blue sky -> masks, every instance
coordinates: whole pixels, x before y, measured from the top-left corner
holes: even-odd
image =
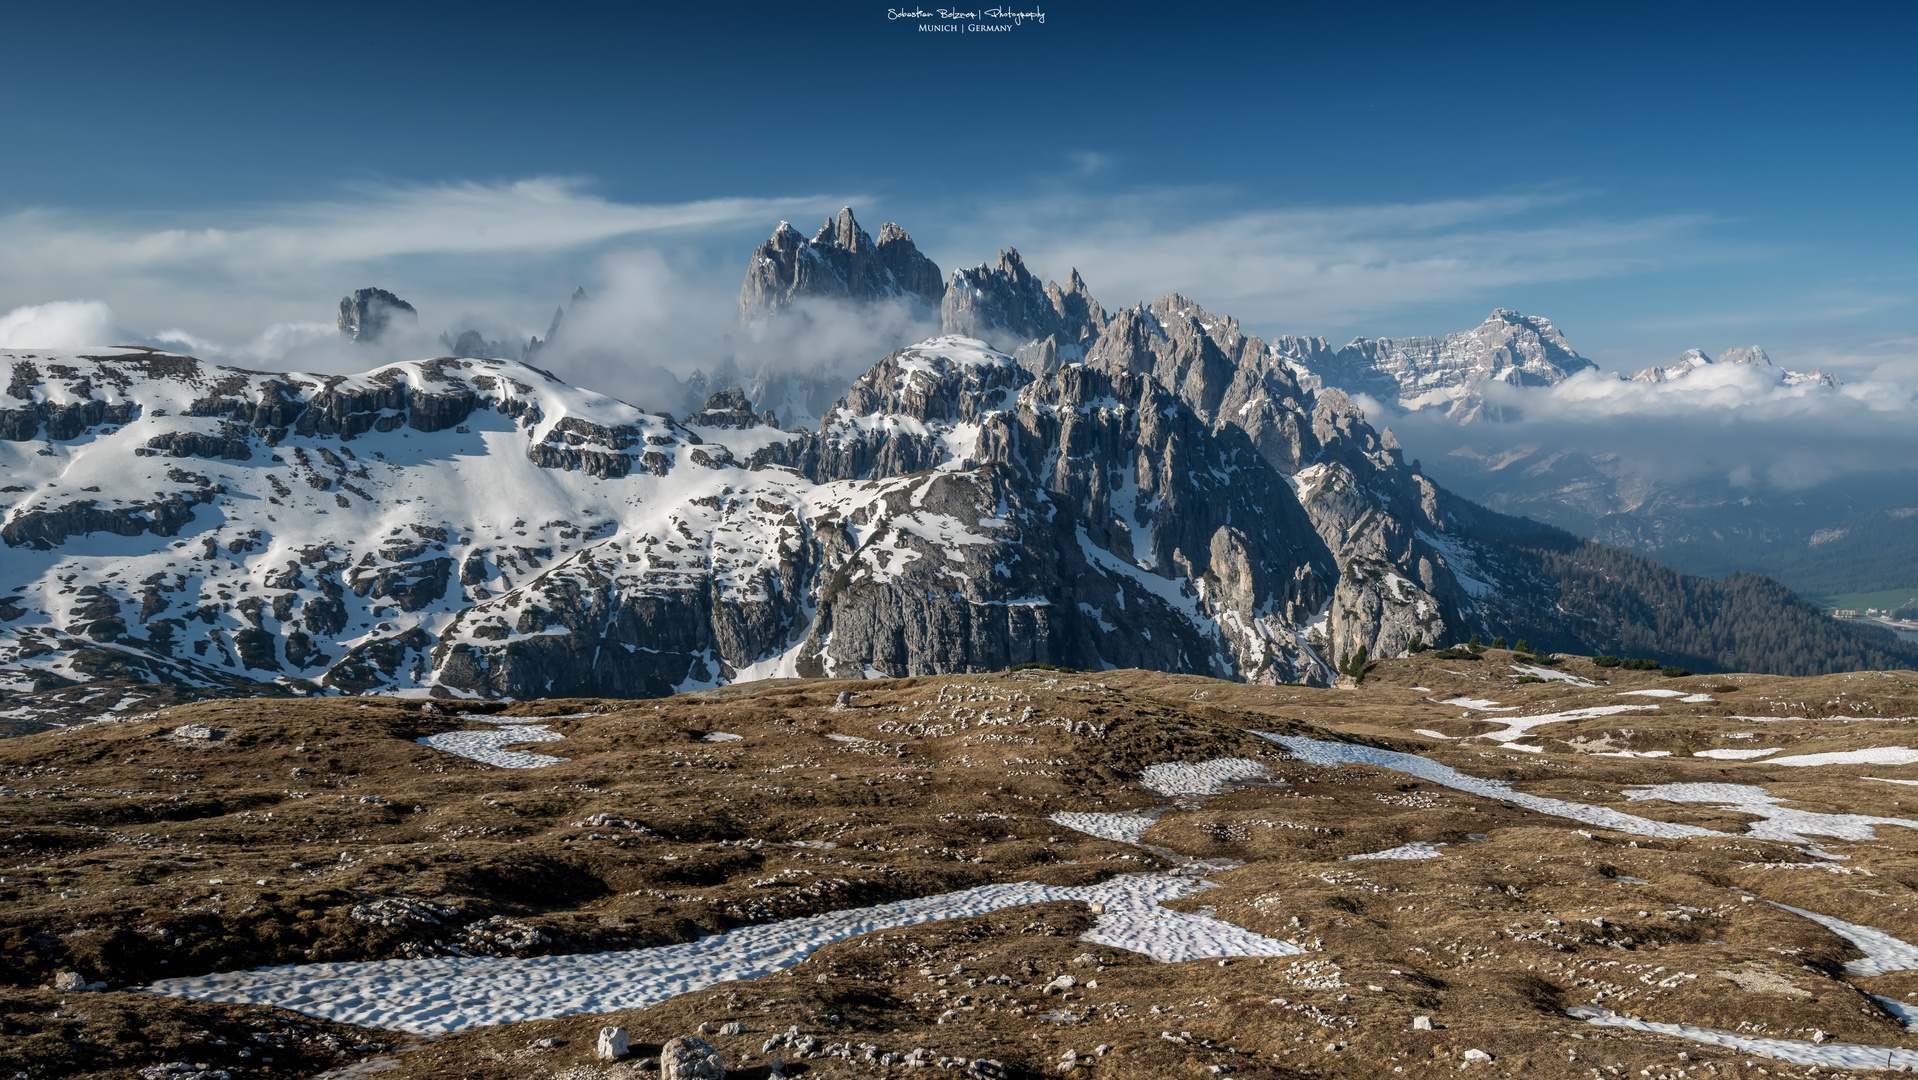
[[[1005,33],[927,33],[878,4],[700,6],[37,5],[8,13],[10,49],[0,85],[0,311],[61,300],[101,300],[135,333],[173,328],[235,348],[273,325],[322,320],[343,291],[377,282],[420,304],[425,324],[537,329],[576,281],[603,288],[638,258],[674,313],[720,323],[751,246],[783,215],[808,228],[849,200],[869,227],[897,219],[948,272],[1014,244],[1048,277],[1076,264],[1108,307],[1178,289],[1262,332],[1387,335],[1466,329],[1496,305],[1553,317],[1581,351],[1614,368],[1667,360],[1685,348],[1762,343],[1782,362],[1918,382],[1912,18],[1896,6],[1721,5],[1449,6],[1019,4],[1046,16]]]

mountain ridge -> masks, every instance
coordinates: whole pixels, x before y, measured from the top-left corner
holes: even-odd
[[[1254,682],[1330,684],[1351,655],[1390,656],[1479,634],[1530,638],[1542,651],[1653,651],[1707,670],[1758,656],[1724,620],[1755,610],[1805,646],[1788,662],[1811,668],[1913,658],[1759,590],[1730,594],[1466,501],[1433,482],[1343,391],[1304,379],[1295,358],[1178,294],[1106,312],[1079,276],[1043,285],[1011,248],[993,265],[954,272],[941,315],[1000,344],[954,332],[891,351],[852,382],[811,429],[783,430],[738,387],[720,387],[681,419],[579,388],[525,362],[447,357],[393,364],[354,376],[246,371],[150,350],[10,351],[0,437],[8,569],[0,584],[0,679],[10,688],[120,676],[196,687],[274,682],[298,691],[521,698],[571,693],[651,697],[767,676],[884,677],[998,670],[1028,662],[1083,668],[1139,667]],[[868,243],[847,210],[831,231],[832,250],[856,255]],[[1539,337],[1550,324],[1505,313],[1500,324]],[[1529,344],[1485,370],[1524,373]],[[828,299],[855,278],[810,278]]]

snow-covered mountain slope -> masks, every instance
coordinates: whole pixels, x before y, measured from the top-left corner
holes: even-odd
[[[430,682],[429,645],[455,613],[617,533],[658,529],[672,505],[713,485],[675,481],[715,473],[732,459],[730,446],[703,446],[696,431],[510,362],[442,360],[397,365],[355,378],[250,373],[161,354],[115,350],[98,356],[9,353],[11,409],[1,411],[0,475],[5,477],[8,604],[35,613],[7,620],[4,658],[28,666],[84,676],[59,659],[85,640],[128,667],[183,680],[300,676],[347,688]],[[759,433],[731,433],[750,445],[766,441]]]
[[[198,685],[270,680],[342,690],[520,697],[564,693],[649,694],[775,674],[898,675],[1001,669],[1016,662],[1147,667],[1267,681],[1328,679],[1326,616],[1341,566],[1287,479],[1243,433],[1211,424],[1150,375],[1072,364],[1040,377],[975,339],[943,337],[889,355],[859,380],[812,434],[765,427],[742,392],[726,391],[684,420],[640,410],[515,362],[438,358],[348,377],[250,372],[144,350],[0,354],[11,376],[0,420],[6,563],[0,583],[0,662],[12,687],[119,675]],[[1426,626],[1459,616],[1428,598]]]

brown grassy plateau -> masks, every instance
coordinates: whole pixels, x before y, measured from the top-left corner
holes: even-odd
[[[332,1068],[385,1078],[635,1077],[665,1039],[736,1020],[744,1033],[713,1036],[734,1076],[761,1077],[777,1055],[793,1077],[902,1077],[916,1069],[762,1046],[793,1025],[821,1042],[1003,1063],[1008,1076],[1495,1077],[1804,1077],[1811,1067],[1659,1034],[1580,1023],[1564,1010],[1594,1003],[1643,1020],[1918,1050],[1918,1038],[1871,995],[1918,1003],[1918,971],[1849,975],[1858,948],[1771,900],[1918,940],[1918,764],[1767,764],[1766,759],[1918,745],[1918,677],[1906,671],[1796,679],[1738,674],[1669,678],[1563,658],[1555,670],[1593,683],[1517,682],[1511,654],[1493,649],[1478,659],[1382,661],[1357,690],[1254,686],[1143,672],[1022,672],[882,681],[757,683],[654,701],[570,700],[512,704],[564,738],[511,747],[567,759],[541,768],[506,769],[419,744],[421,737],[490,725],[391,699],[242,699],[199,702],[0,742],[0,1077],[312,1076]],[[1083,885],[1199,859],[1241,863],[1204,875],[1219,886],[1172,903],[1308,949],[1302,956],[1166,962],[1078,939],[1098,916],[1077,900],[1040,904],[843,939],[776,975],[715,985],[642,1009],[486,1026],[429,1038],[326,1021],[266,1007],[140,993],[149,981],[271,965],[469,955],[521,956],[645,949],[743,926],[1004,882]],[[1661,839],[1592,825],[1376,765],[1311,765],[1251,730],[1402,750],[1526,793],[1726,833]],[[1627,790],[1676,782],[1757,786],[1787,810],[1913,819],[1801,842],[1750,835],[1776,822],[1719,801],[1628,800]],[[1228,757],[1264,762],[1270,777],[1209,796],[1161,796],[1139,783],[1147,765]],[[1095,837],[1047,820],[1054,811],[1165,810],[1139,846]],[[1623,705],[1643,708],[1538,725],[1508,746],[1481,738],[1515,717]],[[635,1054],[619,1063],[594,1060],[601,1025],[628,1028]],[[1436,859],[1348,859],[1414,842],[1442,845]],[[983,709],[1010,722],[956,729],[939,725]],[[63,971],[106,989],[51,990]],[[1041,989],[1063,973],[1080,982],[1062,994]],[[1623,694],[1652,688],[1700,699]],[[1774,750],[1741,759],[1706,752]]]

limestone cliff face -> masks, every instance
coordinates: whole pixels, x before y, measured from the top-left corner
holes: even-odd
[[[997,266],[956,274],[947,297],[947,324],[995,330],[1023,361],[1037,354],[1049,362],[1030,366],[1040,372],[1073,370],[1068,358],[1106,375],[1148,381],[1183,406],[1212,440],[1246,446],[1291,486],[1333,570],[1318,577],[1320,608],[1292,621],[1301,628],[1300,641],[1330,663],[1363,645],[1372,656],[1400,655],[1413,640],[1445,641],[1478,622],[1473,594],[1460,584],[1444,551],[1470,552],[1471,544],[1447,538],[1454,528],[1438,488],[1403,462],[1396,440],[1373,429],[1347,395],[1324,386],[1296,357],[1243,333],[1234,319],[1209,312],[1177,293],[1106,315],[1094,300],[1083,307],[1100,315],[1096,323],[1070,323],[1059,306],[1042,298],[1082,294],[1086,287],[1075,272],[1070,289],[1041,287],[1012,251]],[[1180,553],[1217,550],[1229,565],[1236,544],[1230,533],[1218,542],[1183,546]],[[1067,352],[1057,344],[1067,332],[1083,344]],[[1240,581],[1262,581],[1263,573],[1247,573]]]
[[[770,238],[754,251],[741,292],[740,320],[750,325],[805,297],[865,302],[889,298],[912,300],[930,310],[938,310],[945,290],[939,268],[920,253],[907,233],[893,222],[884,224],[877,242],[859,226],[849,206],[834,220],[826,222],[810,241],[783,220]]]
[[[995,266],[984,265],[954,273],[946,291],[942,315],[944,333],[981,339],[1018,355],[1024,365],[1042,373],[1055,369],[1061,361],[1078,361],[1105,325],[1105,312],[1092,297],[1075,269],[1064,286],[1041,281],[1030,273],[1016,250],[1007,248]]]
[[[718,493],[669,510],[670,528],[613,537],[534,580],[459,613],[434,655],[435,679],[458,691],[521,696],[545,677],[607,693],[656,692],[663,686],[774,674],[895,676],[1002,669],[1012,663],[1043,662],[1090,668],[1139,666],[1275,682],[1329,677],[1300,633],[1325,602],[1335,567],[1288,485],[1243,437],[1221,438],[1153,380],[1075,366],[1038,378],[977,340],[946,337],[893,353],[860,379],[815,434],[734,451],[715,477]],[[751,413],[730,397],[708,412]],[[689,418],[691,429],[709,440],[728,437]]]
[[[109,641],[163,678],[198,683],[283,676],[346,692],[389,690],[516,697],[563,693],[650,694],[771,674],[897,675],[990,670],[1029,660],[1079,667],[1142,666],[1269,681],[1327,679],[1303,631],[1326,602],[1337,567],[1284,476],[1238,431],[1218,431],[1151,376],[1071,364],[1039,376],[978,340],[945,336],[887,355],[830,408],[818,432],[777,431],[738,387],[721,389],[681,422],[582,391],[515,362],[444,358],[347,377],[250,372],[146,354],[35,358],[16,382],[18,411],[87,417],[58,440],[0,442],[13,484],[3,527],[12,595],[0,662],[77,672],[79,642]]]

